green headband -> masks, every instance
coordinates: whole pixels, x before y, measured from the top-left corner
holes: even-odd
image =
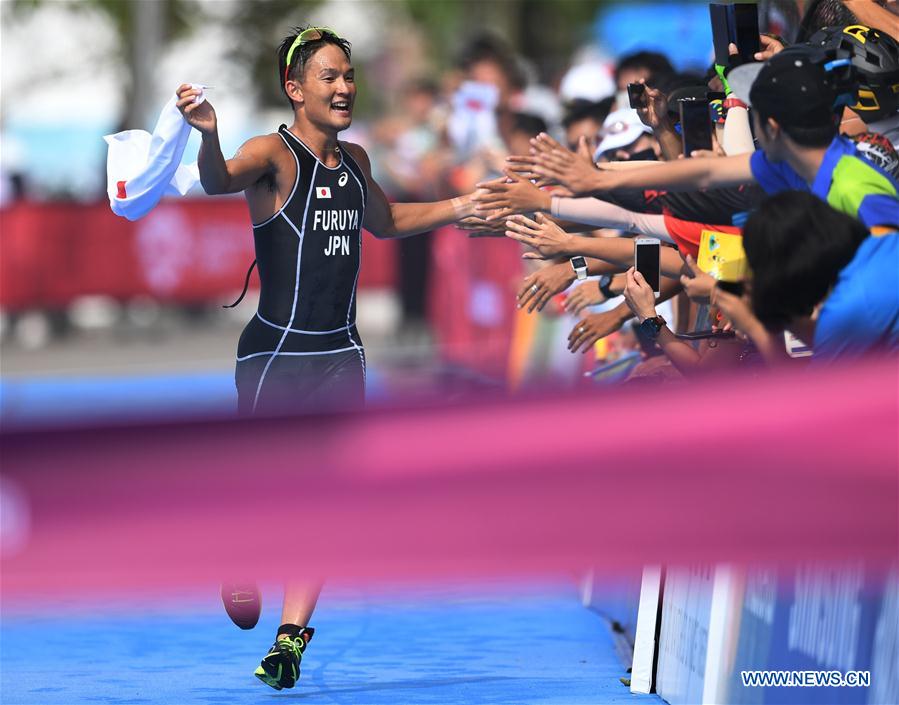
[[[309,42],[320,40],[326,35],[337,39],[341,38],[332,30],[325,27],[310,27],[299,34],[294,40],[287,53],[284,80],[286,83],[292,60],[294,51],[299,47]]]

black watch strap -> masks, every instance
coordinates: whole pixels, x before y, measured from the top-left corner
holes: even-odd
[[[599,280],[599,291],[607,300],[615,298],[617,295],[612,292],[609,288],[613,280],[613,277],[609,275],[602,275]]]
[[[641,329],[653,340],[656,340],[662,328],[668,324],[663,317],[659,316],[645,319],[640,325]]]

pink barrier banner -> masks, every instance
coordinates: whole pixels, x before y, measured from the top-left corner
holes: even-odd
[[[579,571],[591,565],[613,573],[645,564],[732,561],[767,564],[854,560],[882,566],[899,556],[899,461],[897,445],[897,365],[891,360],[749,379],[716,378],[688,386],[652,390],[623,388],[563,397],[501,399],[431,408],[399,409],[349,415],[178,423],[99,429],[10,433],[2,437],[4,525],[2,584],[4,599],[41,595],[77,595],[194,585],[238,575],[275,580],[296,571],[353,580],[439,579],[472,576],[534,576]]]
[[[9,310],[62,307],[82,295],[104,295],[122,300],[145,295],[161,301],[186,303],[224,300],[242,289],[248,267],[255,257],[251,225],[246,205],[242,198],[211,199],[185,199],[164,201],[145,217],[133,223],[112,214],[107,203],[89,204],[63,203],[18,203],[0,212],[0,307]],[[360,287],[393,287],[395,279],[394,242],[377,240],[366,232]],[[258,288],[258,279],[253,275],[251,285]]]

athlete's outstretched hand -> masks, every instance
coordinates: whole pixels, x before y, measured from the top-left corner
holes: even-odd
[[[183,84],[175,91],[178,98],[176,105],[188,123],[203,134],[215,134],[217,124],[215,112],[208,99],[198,104],[193,101],[202,91],[187,84]]]
[[[518,308],[528,307],[526,312],[541,311],[544,307],[556,294],[560,293],[570,286],[576,275],[570,263],[567,261],[546,266],[527,277],[517,295],[518,303]]]
[[[568,248],[573,240],[573,236],[565,231],[542,213],[537,213],[535,221],[522,215],[517,215],[506,220],[507,236],[533,248],[535,252],[528,252],[521,256],[526,259],[545,259],[568,254]]]

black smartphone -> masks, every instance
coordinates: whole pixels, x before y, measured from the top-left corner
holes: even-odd
[[[684,157],[690,157],[694,150],[712,150],[712,125],[710,116],[708,100],[694,99],[682,99],[678,101],[679,105],[681,131],[684,153]]]
[[[757,3],[741,3],[731,5],[731,28],[732,41],[737,47],[741,60],[745,63],[755,61],[754,54],[760,51],[759,24],[759,12]]]
[[[639,83],[627,83],[627,89],[630,107],[633,109],[646,108],[645,84]]]
[[[636,238],[635,243],[635,269],[641,273],[648,284],[657,297],[660,292],[660,251],[661,243],[658,238]]]
[[[729,18],[730,13],[728,8],[732,6],[718,3],[710,3],[709,8],[715,59],[715,63],[722,66],[728,66],[729,62],[729,54],[728,45],[732,40],[729,25],[730,25]]]
[[[719,330],[707,329],[709,330],[696,331],[684,333],[678,333],[674,335],[679,339],[686,340],[720,339],[726,339],[735,337],[735,332],[732,330]]]
[[[739,297],[743,296],[745,289],[745,284],[741,281],[736,282],[722,281],[717,281],[716,286],[723,291]]]

